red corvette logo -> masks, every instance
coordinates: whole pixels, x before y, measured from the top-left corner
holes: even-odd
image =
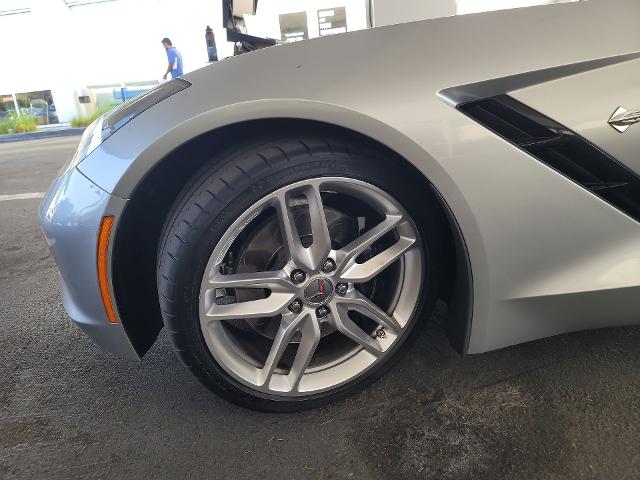
[[[307,301],[313,305],[321,305],[330,299],[333,293],[333,286],[329,280],[324,278],[319,278],[319,279],[311,281],[305,289],[304,294]]]

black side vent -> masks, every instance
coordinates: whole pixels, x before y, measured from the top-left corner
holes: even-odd
[[[610,156],[569,129],[507,95],[502,95],[460,105],[458,108],[476,121],[524,150],[542,162],[559,172],[636,220],[640,222],[640,179],[637,175]]]

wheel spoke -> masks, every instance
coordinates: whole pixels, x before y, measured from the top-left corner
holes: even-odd
[[[285,272],[281,271],[260,272],[233,274],[226,275],[218,274],[209,280],[213,288],[260,288],[284,292],[292,290],[291,282]]]
[[[331,240],[329,232],[322,199],[318,185],[314,185],[305,192],[309,207],[310,220],[313,242],[310,248],[314,268],[318,268],[327,257],[331,249]]]
[[[295,297],[294,292],[279,292],[273,291],[267,298],[223,305],[214,304],[209,307],[206,313],[207,319],[216,321],[221,320],[242,319],[266,317],[274,316],[281,312]]]
[[[264,289],[270,291],[269,297],[243,302],[219,305],[214,302],[207,307],[206,316],[212,320],[222,320],[254,318],[273,316],[277,314],[289,304],[295,297],[290,281],[285,272],[260,272],[233,274],[226,275],[216,274],[209,280],[210,288],[209,292],[216,289],[232,288]],[[210,297],[215,298],[215,294]]]
[[[289,322],[283,319],[274,339],[272,346],[261,372],[262,380],[262,385],[268,385],[271,378],[284,352],[289,344],[294,334],[300,327],[300,325],[310,320],[310,315],[307,313],[302,313]]]
[[[383,221],[338,251],[336,255],[338,263],[338,268],[345,269],[356,261],[354,260],[376,241],[387,233],[395,228],[402,220],[402,215],[398,214],[389,214]]]
[[[338,331],[352,340],[357,343],[370,353],[378,357],[382,352],[381,348],[376,340],[370,336],[349,318],[348,313],[348,309],[343,305],[334,302],[332,307],[334,325]]]
[[[393,263],[413,247],[416,242],[416,238],[412,236],[403,236],[393,245],[365,262],[360,264],[356,263],[346,268],[340,275],[342,281],[346,282],[361,283],[369,281]]]
[[[367,317],[376,322],[380,325],[388,329],[392,332],[398,334],[402,328],[399,323],[376,305],[368,298],[363,295],[359,292],[354,290],[349,297],[337,297],[336,302],[348,310],[355,311]]]
[[[309,316],[302,324],[300,328],[302,335],[300,343],[295,357],[289,373],[287,377],[291,386],[291,390],[297,390],[301,379],[304,373],[312,359],[316,349],[320,341],[321,337],[320,327],[317,321]]]
[[[313,270],[317,270],[321,264],[327,257],[331,249],[331,242],[321,196],[317,185],[309,185],[302,188],[287,192],[278,197],[277,207],[280,226],[292,260],[299,266]],[[304,196],[307,202],[308,206],[312,239],[313,244],[306,248],[302,245],[292,212],[289,207],[289,198],[296,194]]]

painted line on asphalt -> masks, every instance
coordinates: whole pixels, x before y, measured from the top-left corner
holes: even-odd
[[[34,199],[39,199],[44,197],[45,192],[33,192],[31,193],[12,194],[8,195],[0,195],[0,202],[5,201],[13,200]]]

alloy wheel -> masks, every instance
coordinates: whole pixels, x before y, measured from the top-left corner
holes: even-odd
[[[199,313],[202,333],[212,356],[237,381],[254,391],[281,396],[302,396],[326,391],[353,380],[385,358],[405,332],[418,303],[423,276],[423,253],[417,229],[410,217],[391,196],[371,184],[354,179],[331,177],[310,179],[281,188],[259,200],[230,226],[214,248],[201,281]]]

